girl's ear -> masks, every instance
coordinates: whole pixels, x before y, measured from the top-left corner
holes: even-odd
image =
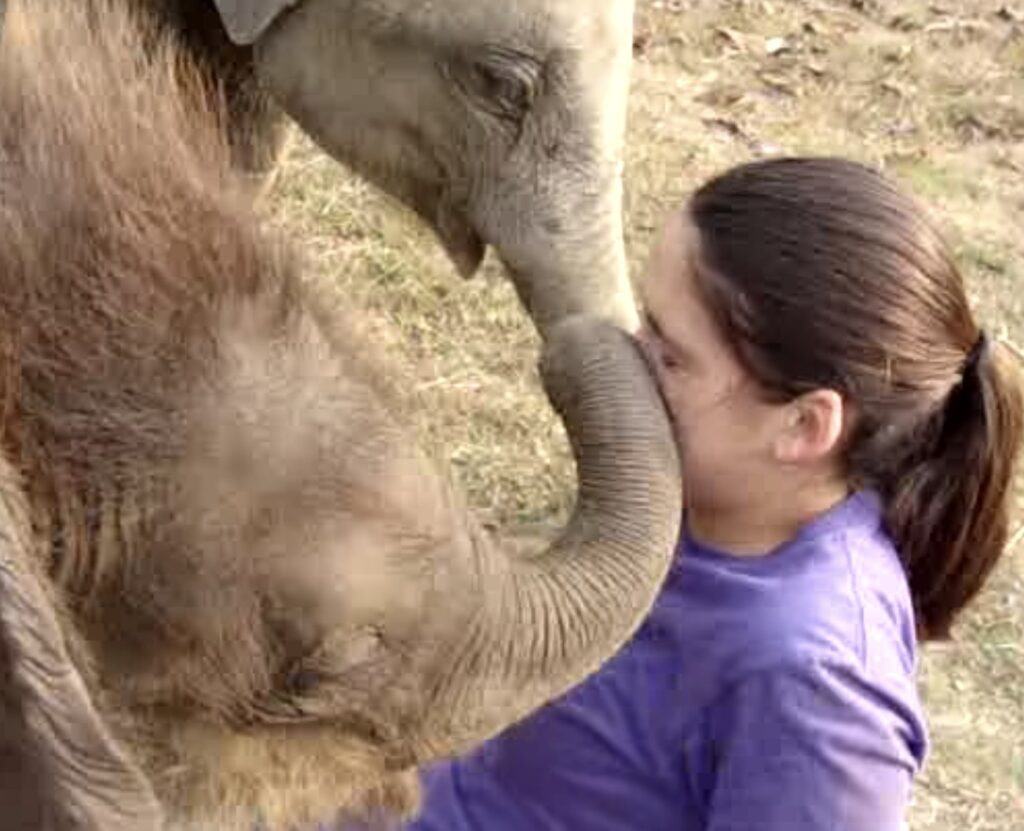
[[[776,460],[784,464],[806,465],[826,461],[837,454],[843,432],[846,413],[843,398],[838,392],[828,389],[819,389],[801,395],[787,404],[783,427],[773,443],[773,449]]]

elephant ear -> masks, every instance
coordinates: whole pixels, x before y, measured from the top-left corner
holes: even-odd
[[[3,828],[47,831],[155,831],[162,826],[161,811],[148,782],[121,749],[95,707],[82,677],[71,660],[53,600],[30,552],[31,538],[25,501],[12,469],[0,454],[0,809]]]
[[[302,0],[214,0],[228,36],[236,45],[252,45],[283,11],[298,4]]]

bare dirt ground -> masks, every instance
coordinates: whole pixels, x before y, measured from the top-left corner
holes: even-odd
[[[881,165],[934,205],[954,241],[980,314],[993,335],[1024,344],[1024,3],[993,0],[891,0],[639,0],[627,173],[628,240],[635,274],[641,275],[649,241],[661,218],[703,179],[731,163],[777,153],[839,154]],[[350,305],[362,309],[369,344],[392,360],[424,442],[463,485],[472,504],[497,527],[563,516],[569,504],[572,472],[563,434],[545,406],[535,374],[537,339],[496,266],[489,262],[482,277],[465,283],[457,278],[428,234],[368,187],[354,179],[303,140],[298,140],[270,197],[274,213],[305,247],[318,278],[332,281]],[[949,644],[926,648],[920,677],[935,745],[925,773],[917,784],[912,831],[1020,831],[1024,825],[1024,542],[1008,558]],[[1016,517],[1024,521],[1024,500],[1018,499]]]

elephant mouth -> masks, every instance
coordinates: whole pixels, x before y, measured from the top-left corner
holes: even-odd
[[[473,277],[479,269],[486,253],[487,244],[474,228],[466,215],[466,211],[446,200],[442,200],[439,205],[434,226],[440,241],[446,253],[460,275],[467,279]]]

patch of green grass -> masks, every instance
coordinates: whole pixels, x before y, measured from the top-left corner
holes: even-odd
[[[901,159],[897,158],[891,166],[894,171],[904,178],[911,187],[921,198],[935,202],[954,197],[965,197],[969,200],[977,196],[977,188],[965,171],[954,166],[940,165],[930,159]]]

